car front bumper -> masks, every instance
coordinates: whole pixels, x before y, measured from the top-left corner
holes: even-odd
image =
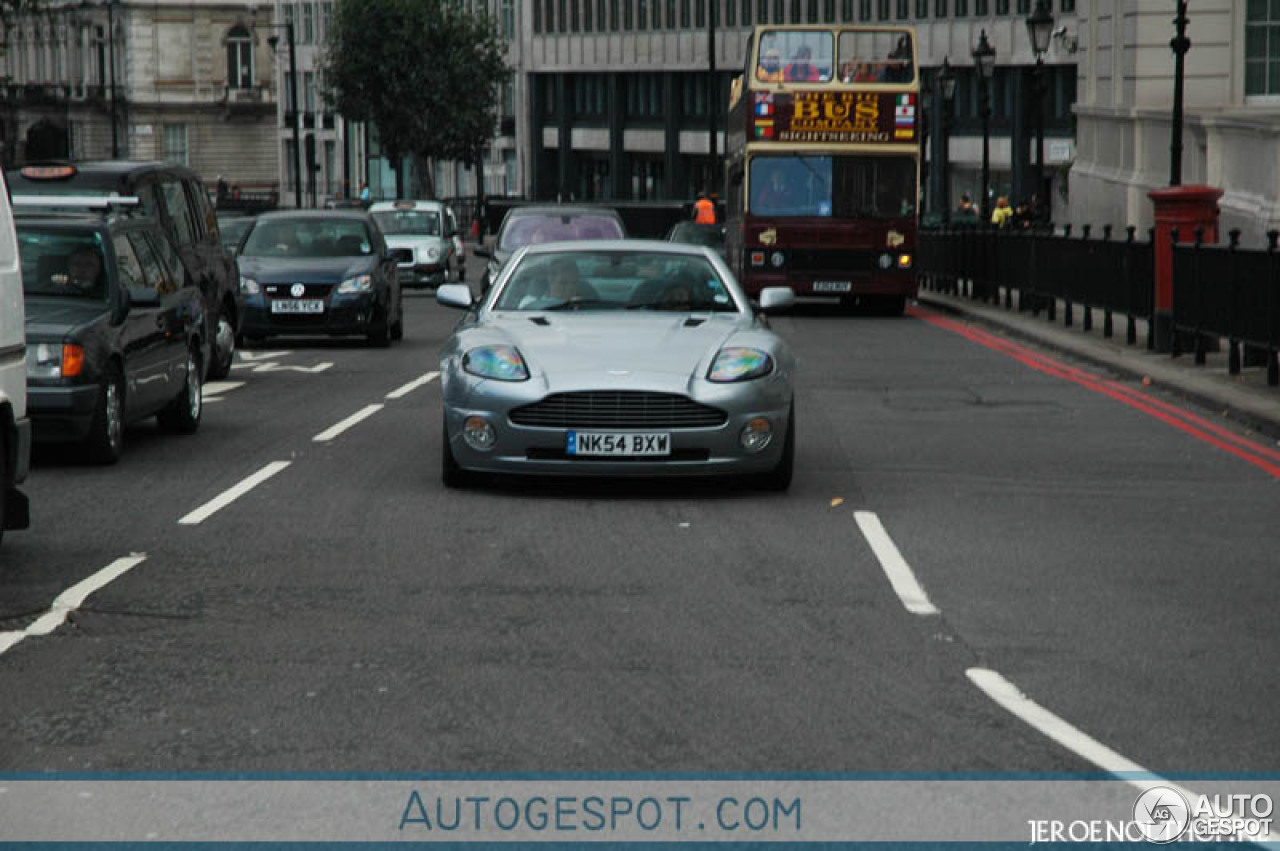
[[[378,312],[377,296],[373,293],[333,294],[324,299],[324,312],[310,314],[272,313],[270,306],[272,299],[259,295],[247,297],[240,333],[248,337],[282,336],[287,335],[320,336],[364,335],[369,331],[372,320]]]
[[[97,385],[55,386],[44,386],[31,384],[28,388],[28,415],[31,421],[32,439],[37,443],[78,442],[88,438],[100,391]]]
[[[791,393],[787,382],[764,380],[752,387],[727,385],[712,388],[712,395],[688,395],[697,402],[726,411],[726,422],[713,427],[574,427],[578,432],[659,433],[670,435],[670,455],[619,458],[570,456],[566,451],[569,427],[538,427],[515,424],[510,417],[511,410],[550,395],[544,391],[503,382],[475,380],[468,376],[451,382],[444,403],[446,435],[455,461],[465,470],[478,472],[578,476],[706,476],[763,473],[774,469],[781,460],[790,419]],[[488,451],[474,449],[463,437],[463,423],[470,416],[483,416],[493,428],[497,439]],[[764,449],[750,453],[741,446],[741,433],[748,422],[757,417],[766,417],[772,425],[772,438]]]
[[[447,266],[432,264],[418,264],[414,265],[402,265],[398,266],[399,281],[403,287],[432,286],[437,286],[448,282]]]

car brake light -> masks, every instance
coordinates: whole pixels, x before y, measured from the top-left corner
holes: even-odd
[[[56,166],[27,166],[20,169],[20,174],[25,178],[32,180],[50,180],[70,178],[77,174],[77,169],[71,165],[58,165]]]
[[[61,372],[63,377],[75,377],[81,373],[84,363],[84,350],[80,345],[69,343],[64,343],[62,353],[62,367]]]

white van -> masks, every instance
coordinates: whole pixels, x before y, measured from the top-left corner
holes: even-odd
[[[26,407],[26,354],[24,324],[24,300],[19,258],[8,189],[0,175],[0,305],[0,540],[6,529],[27,529],[29,518],[27,499],[16,487],[26,479],[29,461],[31,434]]]

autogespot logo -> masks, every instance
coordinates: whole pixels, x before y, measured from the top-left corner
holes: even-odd
[[[1149,789],[1141,794],[1135,802],[1133,811],[1135,824],[1147,840],[1153,843],[1162,844],[1173,842],[1182,836],[1187,827],[1190,817],[1190,808],[1186,800],[1177,790],[1163,786],[1157,786]]]

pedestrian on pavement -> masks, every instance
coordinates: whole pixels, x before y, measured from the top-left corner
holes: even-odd
[[[1002,228],[1006,227],[1014,212],[1010,205],[1007,196],[999,196],[991,216],[991,223],[997,227]]]
[[[371,198],[369,186],[367,181],[361,183],[359,197],[360,201],[367,203],[369,202]]]
[[[978,209],[975,207],[969,193],[962,194],[960,203],[953,217],[953,223],[960,224],[976,224],[980,221]]]
[[[705,192],[700,192],[694,204],[694,221],[698,224],[716,224],[716,219],[714,205],[707,196]]]

